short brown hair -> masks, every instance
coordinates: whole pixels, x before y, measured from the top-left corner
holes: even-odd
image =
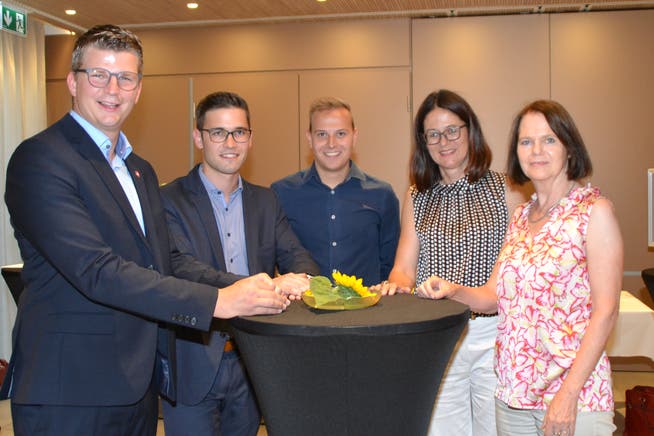
[[[130,31],[114,25],[108,24],[103,25],[98,25],[93,27],[83,34],[76,40],[72,54],[71,70],[74,71],[82,67],[83,57],[86,47],[93,46],[99,49],[117,51],[129,51],[136,55],[138,59],[138,72],[141,76],[143,67],[143,52],[141,43],[138,37]]]
[[[512,126],[507,164],[507,174],[516,183],[521,185],[529,180],[520,166],[517,154],[517,148],[519,141],[519,132],[522,119],[528,113],[542,113],[550,127],[566,149],[568,155],[567,180],[580,180],[592,174],[592,164],[587,149],[572,117],[566,109],[558,102],[551,100],[537,100],[525,106],[514,119]]]
[[[208,111],[212,110],[228,108],[238,108],[244,110],[249,128],[250,126],[250,114],[247,102],[239,95],[232,92],[221,91],[210,94],[205,97],[197,104],[195,112],[196,126],[198,129],[202,129],[204,125],[205,116]]]

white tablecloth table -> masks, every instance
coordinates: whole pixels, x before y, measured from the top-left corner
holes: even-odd
[[[619,315],[612,333],[607,343],[606,350],[608,356],[615,357],[621,357],[644,356],[654,360],[654,311],[630,293],[622,290],[620,298],[620,306]]]

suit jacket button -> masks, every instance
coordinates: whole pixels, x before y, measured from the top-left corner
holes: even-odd
[[[190,321],[191,325],[194,326],[197,324],[197,319],[196,317],[192,317]]]
[[[190,315],[189,317],[188,315],[184,317],[184,322],[187,324],[191,323],[190,322]]]

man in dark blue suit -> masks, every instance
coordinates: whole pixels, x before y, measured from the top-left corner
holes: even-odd
[[[24,264],[22,277],[25,284],[13,332],[13,354],[0,397],[11,397],[13,424],[15,435],[155,435],[157,418],[157,390],[174,399],[175,373],[174,332],[163,323],[208,331],[214,317],[224,319],[239,315],[280,312],[290,303],[287,296],[276,291],[272,279],[264,273],[234,283],[232,275],[210,269],[178,252],[170,239],[156,176],[150,164],[135,155],[120,128],[139,98],[142,84],[142,50],[140,42],[131,32],[106,24],[92,28],[76,40],[67,84],[74,101],[72,111],[50,127],[19,145],[8,164],[5,198]],[[207,283],[201,284],[168,276],[175,270],[185,277]]]
[[[293,232],[272,190],[252,184],[241,178],[239,172],[252,145],[249,107],[241,96],[228,92],[216,92],[205,97],[196,107],[196,128],[193,135],[196,147],[202,152],[203,161],[186,175],[163,187],[162,192],[171,234],[180,251],[220,270],[242,276],[265,272],[273,277],[276,267],[280,274],[272,280],[280,290],[293,296],[309,288],[309,281],[305,273],[318,274],[320,270]],[[223,325],[216,322],[209,334],[179,327],[177,340],[178,390],[177,403],[163,402],[164,423],[166,435],[211,435],[256,436],[260,420],[255,398],[236,350]]]

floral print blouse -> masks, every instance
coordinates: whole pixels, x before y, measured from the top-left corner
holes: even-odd
[[[506,243],[498,259],[500,266],[497,288],[499,317],[495,361],[498,378],[496,397],[512,408],[545,410],[554,396],[559,390],[575,358],[590,319],[592,309],[586,250],[586,236],[591,208],[600,197],[599,189],[589,186],[575,188],[552,210],[548,222],[534,235],[530,234],[527,217],[536,200],[536,196],[516,210],[507,232]],[[604,351],[581,391],[578,402],[578,411],[612,411],[614,407],[608,357]]]

